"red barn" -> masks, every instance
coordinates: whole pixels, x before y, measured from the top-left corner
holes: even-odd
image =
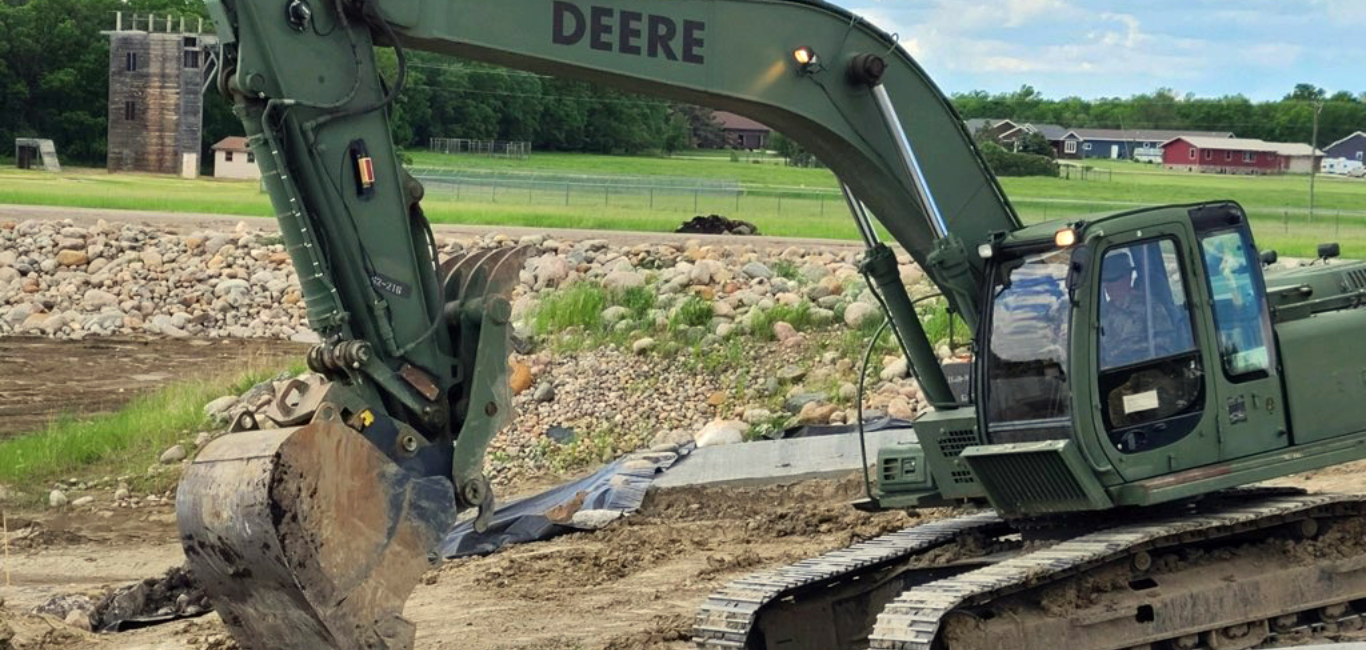
[[[1162,144],[1164,166],[1169,169],[1210,173],[1237,174],[1277,174],[1285,171],[1288,161],[1279,152],[1285,145],[1267,142],[1257,139],[1182,136],[1170,139]]]

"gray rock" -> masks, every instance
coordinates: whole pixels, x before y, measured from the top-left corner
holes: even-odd
[[[248,281],[240,278],[236,278],[221,281],[214,289],[214,295],[218,297],[223,297],[232,293],[249,291],[250,285]]]
[[[653,348],[655,344],[655,340],[649,337],[645,337],[636,341],[632,345],[632,349],[634,353],[641,354]]]
[[[161,455],[159,460],[163,464],[172,464],[177,463],[183,460],[187,457],[187,453],[182,445],[177,444],[169,448]]]
[[[625,306],[615,305],[602,310],[601,316],[604,322],[609,326],[614,325],[627,318],[631,315],[631,310]]]
[[[90,620],[90,616],[84,611],[74,609],[67,614],[64,620],[66,624],[86,632],[92,632],[93,628]]]
[[[603,279],[603,286],[610,290],[619,291],[624,291],[627,289],[644,286],[645,282],[644,276],[638,272],[630,271],[616,271],[606,275]]]
[[[786,398],[784,402],[784,409],[791,413],[799,413],[806,404],[813,403],[823,402],[827,400],[827,395],[822,392],[805,392],[792,395]]]
[[[115,501],[125,501],[129,499],[131,495],[127,488],[120,488],[115,492],[114,497]]]
[[[741,269],[741,273],[750,278],[757,279],[770,279],[774,276],[772,271],[766,264],[755,261],[745,264]]]
[[[226,424],[228,412],[238,403],[239,397],[231,395],[226,395],[213,400],[204,406],[204,414],[212,421]]]
[[[703,447],[742,443],[744,433],[749,429],[745,422],[730,420],[716,420],[709,423],[694,435],[694,439],[699,447]]]
[[[876,307],[867,303],[861,302],[854,302],[846,307],[844,315],[844,321],[847,326],[854,329],[861,327],[867,319],[874,317],[878,311]]]
[[[540,403],[547,403],[554,400],[556,394],[554,384],[549,381],[543,381],[537,387],[533,394],[533,401]]]
[[[603,528],[624,516],[623,512],[614,510],[598,509],[589,509],[576,512],[571,518],[570,525],[577,528],[588,530],[595,530]]]
[[[761,408],[749,408],[744,411],[743,420],[750,425],[755,425],[767,422],[773,417],[769,410]]]
[[[908,373],[908,363],[905,357],[898,357],[883,368],[879,375],[881,380],[888,381],[906,377]]]
[[[195,442],[194,440],[195,447],[201,449],[211,442],[213,438],[211,434],[207,432],[200,432],[196,437]]]
[[[780,369],[776,374],[777,378],[781,381],[791,383],[801,381],[806,375],[806,371],[798,366],[792,365],[787,365]]]
[[[73,507],[83,507],[92,504],[95,500],[93,496],[82,496],[70,502]]]
[[[48,501],[51,508],[58,508],[64,506],[68,503],[68,499],[66,495],[62,490],[55,489],[50,492]]]

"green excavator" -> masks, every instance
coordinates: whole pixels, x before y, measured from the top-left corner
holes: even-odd
[[[1243,209],[1229,201],[1154,207],[1072,221],[1022,225],[951,105],[894,38],[840,7],[806,0],[207,0],[222,49],[216,82],[242,121],[303,289],[310,325],[322,337],[307,359],[325,383],[294,385],[270,408],[278,427],[221,437],[200,452],[180,484],[176,513],[189,564],[233,635],[247,649],[406,649],[415,639],[402,607],[458,512],[475,511],[477,527],[489,521],[494,496],[481,470],[486,444],[511,413],[506,377],[510,310],[505,292],[521,267],[520,251],[508,247],[441,260],[421,207],[422,187],[398,164],[388,114],[405,83],[406,52],[415,48],[742,113],[792,137],[836,173],[866,251],[862,265],[933,410],[914,422],[917,443],[879,451],[866,508],[981,507],[728,584],[703,603],[693,634],[700,648],[1231,649],[1359,626],[1366,584],[1362,497],[1248,485],[1366,457],[1366,309],[1366,265],[1327,261],[1288,270],[1266,271]],[[975,336],[967,391],[952,390],[874,220],[917,262]],[[376,66],[375,48],[393,48],[398,70],[385,79]]]

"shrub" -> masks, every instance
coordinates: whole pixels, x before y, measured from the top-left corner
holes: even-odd
[[[1031,154],[1010,152],[995,143],[987,142],[980,145],[980,150],[990,170],[997,176],[1041,176],[1054,177],[1058,176],[1059,168],[1058,163],[1049,157]]]

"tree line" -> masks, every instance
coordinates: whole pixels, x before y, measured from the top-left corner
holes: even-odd
[[[709,109],[670,102],[582,82],[566,80],[414,51],[408,58],[407,85],[391,111],[394,138],[402,148],[423,148],[431,136],[530,141],[534,149],[607,153],[671,152],[695,146],[723,146],[725,137]],[[100,31],[113,29],[116,12],[208,18],[202,1],[191,0],[0,0],[0,155],[10,156],[15,137],[43,137],[53,139],[63,160],[86,165],[105,164],[109,43]],[[1258,102],[1239,96],[1208,99],[1177,95],[1168,89],[1126,98],[1047,99],[1029,85],[1010,93],[970,92],[951,97],[963,117],[988,117],[1060,124],[1067,127],[1146,128],[1231,131],[1239,136],[1281,141],[1309,142],[1315,110],[1319,112],[1320,146],[1366,127],[1366,93],[1328,92],[1310,84],[1299,84],[1281,100]],[[204,99],[203,158],[207,164],[210,144],[242,131],[226,100],[211,89]],[[394,80],[397,65],[392,50],[380,50],[378,57],[383,76]]]
[[[1055,124],[1068,128],[1148,129],[1232,132],[1238,137],[1280,142],[1311,143],[1316,112],[1318,112],[1318,145],[1322,147],[1359,130],[1366,131],[1366,92],[1339,91],[1331,93],[1310,83],[1299,83],[1280,100],[1254,102],[1240,95],[1206,98],[1178,94],[1167,88],[1126,98],[1105,98],[1090,100],[1073,97],[1049,100],[1028,84],[1013,92],[993,94],[977,91],[953,95],[952,101],[964,118],[1008,118],[1014,121]]]

